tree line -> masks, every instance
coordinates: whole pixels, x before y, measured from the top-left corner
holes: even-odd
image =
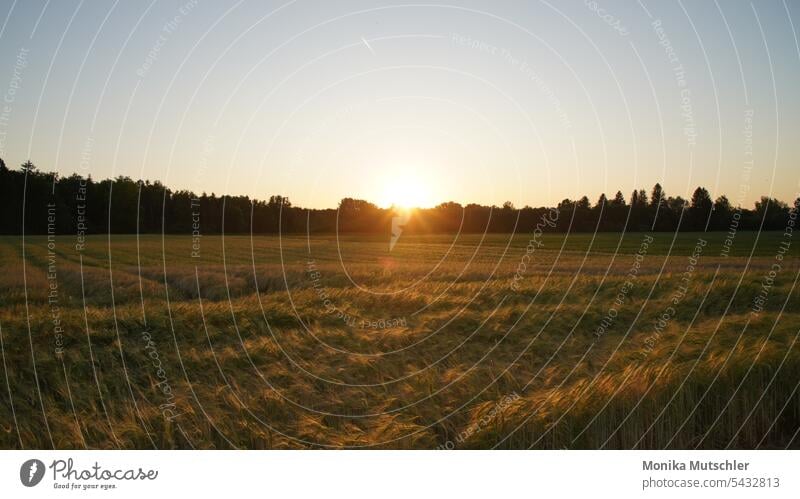
[[[391,230],[393,218],[398,217],[406,233],[435,233],[530,232],[546,217],[553,232],[632,231],[677,231],[784,230],[791,211],[800,209],[800,196],[790,205],[774,198],[761,197],[751,209],[733,205],[725,195],[713,199],[705,188],[699,186],[688,200],[667,195],[658,183],[650,191],[634,190],[627,199],[619,190],[610,200],[604,193],[592,204],[586,195],[577,200],[565,199],[554,207],[515,207],[508,201],[501,207],[447,202],[432,208],[419,209],[404,217],[392,208],[381,208],[365,200],[344,198],[336,209],[309,209],[293,206],[287,197],[275,195],[264,201],[244,196],[196,194],[187,190],[171,190],[158,181],[136,181],[124,176],[99,181],[76,174],[65,176],[39,171],[29,160],[16,170],[9,169],[0,157],[0,234],[54,234],[156,233],[187,234],[253,233],[260,234],[291,233],[327,233],[340,232],[386,234]]]

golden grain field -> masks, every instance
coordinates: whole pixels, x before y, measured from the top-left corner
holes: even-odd
[[[734,252],[724,256],[722,234],[631,234],[567,235],[492,235],[405,237],[390,251],[387,238],[348,236],[281,237],[209,236],[196,241],[184,236],[91,236],[79,251],[72,236],[0,237],[0,334],[3,362],[0,386],[0,443],[1,448],[579,448],[800,448],[800,354],[799,245],[781,251],[782,234],[738,233]]]

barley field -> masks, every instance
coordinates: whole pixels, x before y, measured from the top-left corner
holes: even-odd
[[[390,251],[389,237],[355,236],[90,236],[83,242],[72,236],[0,237],[0,334],[2,357],[0,392],[0,447],[5,448],[317,448],[512,449],[798,448],[800,423],[800,300],[796,286],[800,268],[800,247],[781,233],[740,232],[731,244],[726,233],[538,234],[401,237]]]

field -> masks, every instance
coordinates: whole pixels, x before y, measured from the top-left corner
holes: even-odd
[[[800,270],[800,245],[781,234],[740,232],[726,251],[723,233],[534,235],[404,236],[390,252],[387,238],[349,236],[279,237],[91,236],[80,249],[74,236],[30,237],[0,237],[0,333],[3,368],[0,385],[0,448],[590,448],[798,448],[800,423],[800,301],[796,283]]]

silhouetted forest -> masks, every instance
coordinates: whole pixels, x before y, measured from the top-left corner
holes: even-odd
[[[344,198],[337,209],[308,209],[292,206],[288,198],[276,195],[264,201],[242,196],[199,195],[186,190],[173,191],[157,181],[135,181],[125,176],[98,181],[75,174],[65,177],[39,171],[29,160],[17,170],[10,170],[0,158],[0,234],[43,234],[164,233],[190,234],[251,233],[261,234],[315,232],[389,233],[396,212],[362,200]],[[627,199],[619,190],[610,200],[602,193],[594,204],[585,196],[578,200],[565,199],[555,207],[517,208],[507,202],[501,207],[447,202],[433,208],[416,210],[410,218],[402,221],[405,233],[435,233],[530,232],[538,227],[546,231],[676,231],[785,230],[790,214],[794,217],[800,205],[800,197],[790,205],[764,196],[750,209],[733,205],[723,194],[713,200],[706,188],[698,187],[689,200],[668,195],[657,183],[650,191],[634,190]]]

